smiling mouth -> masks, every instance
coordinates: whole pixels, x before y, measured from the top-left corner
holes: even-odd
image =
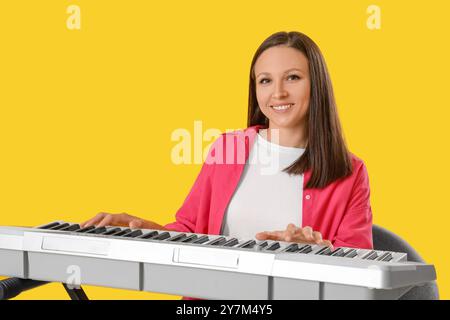
[[[293,104],[286,104],[282,105],[277,105],[269,106],[275,110],[279,111],[284,110],[286,110],[292,107]]]

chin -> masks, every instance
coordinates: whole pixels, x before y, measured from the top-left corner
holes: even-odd
[[[297,126],[291,121],[282,121],[276,120],[278,121],[270,120],[269,118],[269,120],[273,127],[281,129],[287,128],[291,128]]]

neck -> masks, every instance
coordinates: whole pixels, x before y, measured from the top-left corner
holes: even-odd
[[[304,126],[299,127],[287,128],[281,128],[269,125],[269,127],[267,130],[267,140],[274,143],[287,147],[306,148],[306,141],[307,143]]]

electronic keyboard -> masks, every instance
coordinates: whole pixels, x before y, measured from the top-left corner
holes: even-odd
[[[0,227],[0,275],[20,278],[63,283],[78,286],[82,284],[162,293],[210,299],[398,299],[415,286],[423,285],[437,278],[434,265],[407,261],[406,253],[342,247],[331,249],[322,245],[241,239],[219,235],[212,235],[108,226],[80,228],[80,224],[57,221],[51,223],[33,228],[21,227]]]

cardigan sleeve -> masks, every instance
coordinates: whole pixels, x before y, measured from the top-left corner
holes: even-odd
[[[212,172],[215,164],[213,159],[214,151],[219,142],[220,138],[213,143],[213,144],[208,153],[206,161],[204,162],[200,171],[189,193],[181,206],[175,214],[175,221],[164,226],[166,229],[179,232],[186,232],[193,233],[197,232],[196,228],[198,217],[203,217],[208,215],[210,207],[212,188],[211,180],[212,178]]]
[[[349,247],[356,248],[373,249],[372,228],[372,214],[370,202],[370,193],[368,172],[362,160],[359,166],[358,166],[356,174],[355,182],[353,186],[349,202],[344,216],[340,224],[336,235],[332,242],[335,247]]]

